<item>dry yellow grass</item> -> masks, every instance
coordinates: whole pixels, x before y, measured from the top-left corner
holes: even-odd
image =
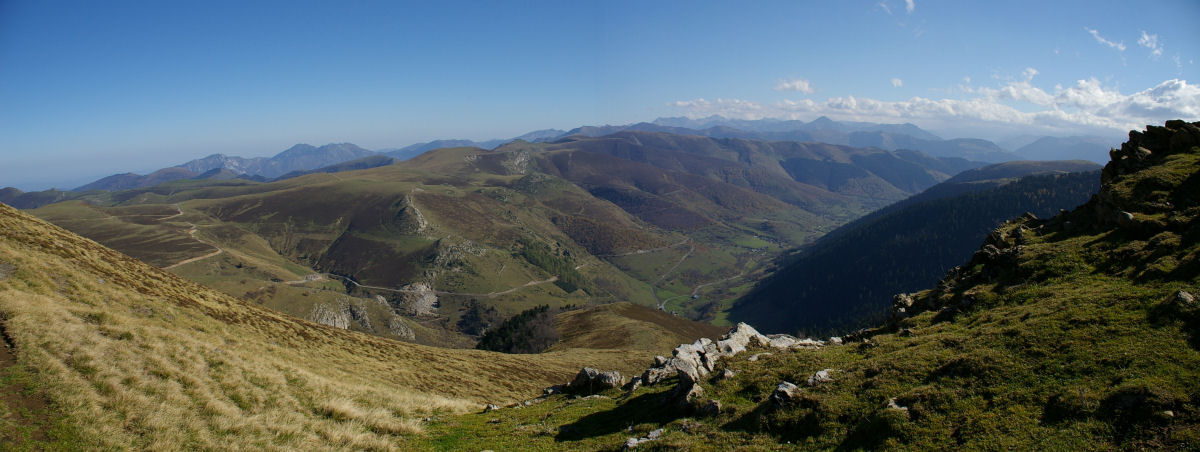
[[[0,261],[12,270],[0,278],[0,321],[16,347],[19,363],[36,375],[57,407],[95,448],[272,450],[401,449],[421,430],[419,418],[479,409],[485,402],[504,403],[537,395],[541,387],[564,381],[584,365],[633,371],[645,363],[648,354],[608,350],[575,350],[537,355],[506,355],[487,352],[424,347],[318,325],[258,307],[175,276],[0,204]]]

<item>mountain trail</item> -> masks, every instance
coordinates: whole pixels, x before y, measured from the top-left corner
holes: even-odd
[[[503,291],[484,293],[470,293],[441,291],[433,290],[432,292],[437,295],[446,295],[494,298],[498,296],[509,294],[524,288],[555,282],[558,280],[558,276],[554,276],[544,280],[532,280],[520,286],[514,287]],[[339,275],[329,274],[323,274],[327,276],[338,278],[345,280],[358,287],[367,289],[388,291],[398,293],[423,293],[426,291],[410,289],[399,289],[376,286],[365,285]],[[295,281],[291,281],[287,283],[292,283]]]
[[[183,260],[174,264],[164,267],[163,268],[165,271],[182,265],[194,262],[221,254],[224,250],[214,244],[205,241],[195,236],[198,229],[196,225],[190,222],[185,224],[190,226],[188,233],[191,238],[206,245],[211,246],[216,250],[204,255]]]

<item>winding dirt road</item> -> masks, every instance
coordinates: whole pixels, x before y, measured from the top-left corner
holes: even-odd
[[[215,251],[209,253],[201,256],[185,259],[181,261],[161,268],[167,270],[183,265],[216,256],[225,251],[213,243],[207,242],[195,236],[199,228],[194,224],[190,222],[185,222],[189,227],[188,234],[192,239],[198,242],[212,247]],[[172,205],[177,209],[177,213],[172,215],[157,219],[156,221],[161,221],[182,216],[183,212],[179,204]]]
[[[518,290],[525,288],[554,282],[558,280],[558,276],[554,276],[544,280],[532,280],[523,285],[511,288],[503,291],[486,293],[474,293],[452,292],[432,290],[431,292],[437,295],[443,295],[464,296],[494,298],[498,296],[510,294]],[[342,276],[331,274],[322,274],[326,276],[341,279],[346,281],[358,287],[376,290],[388,291],[398,293],[424,293],[427,291],[408,289],[399,289],[366,285],[362,284]]]
[[[214,244],[207,242],[196,237],[197,227],[195,224],[189,222],[190,229],[188,231],[189,236],[194,240],[203,244],[213,247],[216,251],[200,256],[186,259],[163,268],[165,271],[182,265],[198,261],[204,259],[216,256],[222,253],[224,250]]]

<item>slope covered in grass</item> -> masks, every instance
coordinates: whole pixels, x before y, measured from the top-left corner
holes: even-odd
[[[715,371],[697,382],[704,394],[680,407],[678,394],[662,383],[628,393],[612,390],[600,398],[551,397],[531,406],[457,417],[434,423],[424,446],[432,449],[561,450],[619,449],[630,437],[647,437],[661,427],[661,437],[637,446],[649,450],[809,449],[814,450],[1195,450],[1200,444],[1200,308],[1193,295],[1200,291],[1200,123],[1172,122],[1132,134],[1105,169],[1099,193],[1083,206],[1049,220],[1024,218],[1007,222],[992,233],[967,264],[950,272],[935,288],[897,299],[897,315],[885,325],[847,337],[845,344],[801,349],[755,348],[717,362]],[[790,397],[772,397],[781,381],[798,385]],[[712,401],[719,402],[719,410],[702,410]],[[829,379],[813,378],[822,370]]]
[[[422,429],[419,419],[440,413],[455,413],[522,398],[571,377],[584,363],[631,370],[646,357],[621,351],[580,349],[523,356],[417,346],[315,324],[267,310],[167,273],[6,206],[0,205],[0,323],[6,343],[12,345],[16,360],[3,362],[2,375],[16,375],[0,384],[16,384],[31,396],[44,398],[50,418],[36,424],[29,440],[90,449],[373,449],[406,448]],[[29,429],[19,417],[10,416],[22,402],[5,399],[0,430]]]

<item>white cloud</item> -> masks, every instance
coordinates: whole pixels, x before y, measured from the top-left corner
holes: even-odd
[[[1156,59],[1163,54],[1163,49],[1159,43],[1157,34],[1148,34],[1146,31],[1142,30],[1138,43],[1140,46],[1145,47],[1151,50],[1151,55]]]
[[[715,114],[740,119],[782,118],[787,119],[809,119],[823,115],[842,120],[882,122],[886,123],[913,122],[925,127],[959,130],[1005,130],[1026,133],[1079,133],[1105,130],[1122,132],[1171,119],[1200,120],[1200,87],[1177,79],[1167,80],[1152,88],[1124,95],[1117,88],[1105,86],[1095,78],[1080,80],[1066,87],[1058,86],[1051,93],[1031,85],[1031,79],[1037,70],[1026,70],[1024,79],[1006,82],[997,88],[980,87],[968,97],[936,99],[917,97],[901,101],[887,101],[851,96],[829,98],[823,101],[809,99],[787,100],[766,104],[737,99],[679,101],[669,104],[682,110],[685,115],[696,118]],[[1031,104],[1020,108],[1013,101]]]
[[[813,93],[813,90],[809,81],[801,78],[794,78],[789,80],[780,80],[778,84],[773,89],[776,91],[795,91],[807,94]]]
[[[1123,52],[1127,48],[1123,42],[1116,42],[1110,41],[1106,39],[1099,34],[1098,30],[1085,27],[1084,28],[1087,32],[1092,35],[1094,39],[1098,42],[1111,48],[1113,48]]]
[[[892,14],[890,7],[886,4],[886,0],[884,0],[877,3],[877,6],[883,9],[888,15]]]
[[[915,1],[913,0],[905,0],[905,8],[907,13],[910,14],[914,11],[915,7]]]
[[[903,82],[901,79],[897,78],[892,78],[891,81],[891,85],[894,87],[901,87],[903,86]]]

